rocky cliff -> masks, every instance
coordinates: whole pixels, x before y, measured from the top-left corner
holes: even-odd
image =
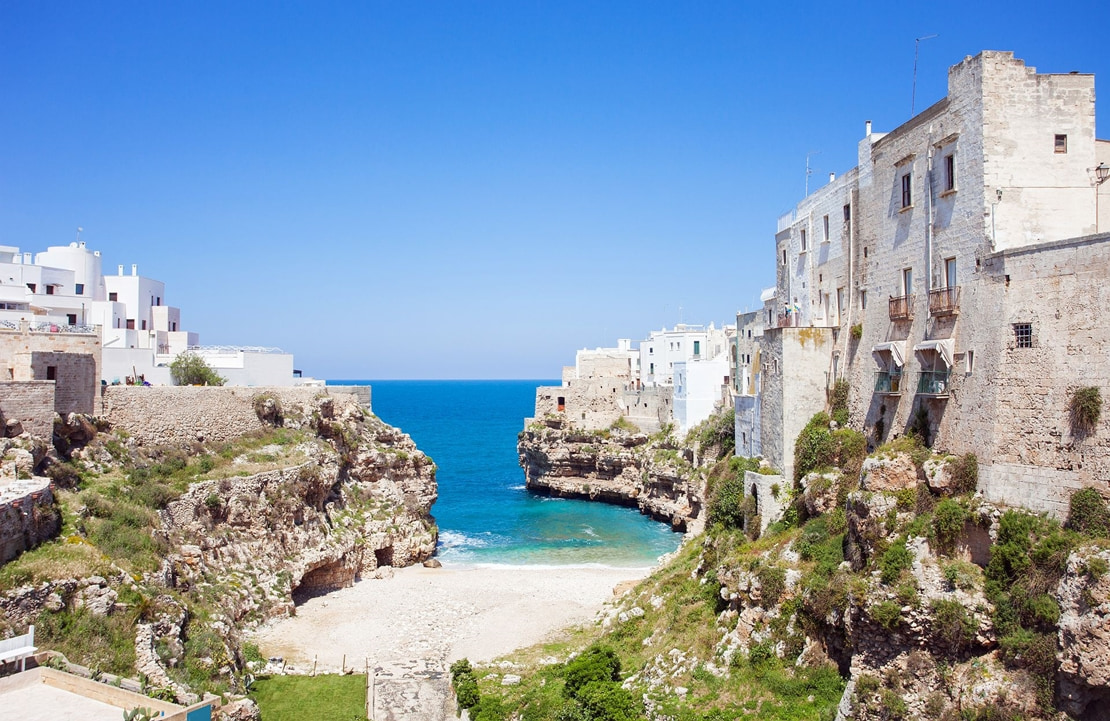
[[[618,428],[599,431],[577,430],[561,418],[551,418],[533,423],[518,435],[518,453],[528,489],[561,497],[588,499],[639,508],[641,512],[682,531],[700,522],[703,503],[704,482],[692,465],[692,452],[680,450],[674,439],[666,435],[648,436],[637,431]]]
[[[185,438],[171,428],[164,446],[148,431],[132,435],[125,426],[142,422],[132,402],[129,417],[110,429],[104,421],[86,442],[43,457],[41,469],[57,479],[58,508],[67,519],[62,537],[22,556],[0,569],[2,629],[20,633],[27,624],[36,622],[40,647],[61,649],[71,660],[118,673],[142,674],[150,686],[185,700],[202,691],[235,691],[246,659],[240,639],[242,631],[270,617],[292,613],[299,598],[348,585],[385,567],[419,563],[435,553],[436,529],[429,511],[436,498],[435,466],[404,433],[381,422],[349,395],[257,393],[252,397],[211,388],[232,406],[247,405],[258,428],[242,436],[204,442],[196,438],[205,432],[192,424]],[[99,629],[110,645],[74,637],[73,629],[83,623]],[[157,407],[157,388],[140,402]]]

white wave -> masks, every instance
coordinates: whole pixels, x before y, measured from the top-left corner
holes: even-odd
[[[462,533],[451,531],[441,531],[439,535],[439,546],[445,549],[485,548],[490,546],[490,542],[488,539],[471,536]]]

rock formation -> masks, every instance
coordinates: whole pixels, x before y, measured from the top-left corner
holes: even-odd
[[[683,531],[700,518],[703,504],[704,483],[691,465],[692,455],[682,453],[671,439],[616,429],[604,431],[585,431],[573,428],[563,419],[553,418],[534,423],[518,435],[518,453],[528,489],[561,497],[587,499],[638,508],[643,513]]]

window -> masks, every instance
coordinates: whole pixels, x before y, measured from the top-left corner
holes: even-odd
[[[28,283],[26,284],[32,293],[33,293],[37,292],[36,288],[36,284],[32,283]]]
[[[801,251],[804,252],[807,250],[807,233],[805,229],[801,229],[800,233],[801,247]]]
[[[827,243],[830,239],[830,224],[828,215],[824,215],[823,220],[823,240]]]
[[[47,366],[46,371],[46,380],[56,380],[57,368],[56,366]]]
[[[84,295],[84,284],[78,283],[75,286],[75,295]]]
[[[45,287],[45,291],[47,295],[54,295],[56,287],[54,285],[48,284]]]
[[[171,325],[171,331],[177,332],[177,324],[176,322],[172,322]]]
[[[845,222],[851,221],[851,205],[846,203],[843,207],[843,218]]]
[[[956,187],[956,170],[954,158],[954,154],[949,154],[944,157],[945,181],[944,187],[946,191],[954,191]]]
[[[147,321],[142,319],[141,324],[141,329],[143,330],[147,330]]]
[[[866,310],[867,306],[867,290],[860,290],[860,303],[861,309]]]
[[[697,357],[700,353],[700,341],[696,340],[694,342],[693,354]]]
[[[1033,348],[1033,343],[1032,327],[1031,323],[1014,323],[1013,328],[1017,348]]]
[[[956,257],[946,258],[944,262],[945,274],[945,287],[951,288],[957,286],[956,273]]]
[[[966,351],[966,374],[969,375],[973,373],[974,367],[974,350],[970,349]]]
[[[77,314],[67,314],[67,325],[77,325]]]
[[[787,266],[787,251],[784,249],[782,252],[782,262],[783,266]]]
[[[1056,134],[1054,141],[1054,153],[1061,154],[1067,153],[1067,134]]]
[[[108,297],[109,301],[118,301],[118,293],[116,292],[109,292]]]
[[[649,347],[649,355],[653,354],[654,350],[653,347]]]
[[[838,312],[842,312],[845,310],[844,305],[844,288],[842,287],[837,289],[836,293],[837,295],[837,306]]]
[[[912,173],[906,173],[902,178],[901,183],[902,187],[901,206],[904,209],[912,206]]]
[[[904,295],[909,296],[912,292],[912,268],[906,268],[902,270],[902,290]]]
[[[156,301],[155,304],[156,306],[160,306],[161,304],[161,299],[160,297],[156,297]]]
[[[867,258],[868,256],[868,247],[864,247],[864,257]]]
[[[126,322],[126,329],[130,330],[134,330],[135,328],[135,320],[133,319],[127,319]]]

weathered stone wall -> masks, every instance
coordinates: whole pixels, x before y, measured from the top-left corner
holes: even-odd
[[[833,328],[787,328],[769,329],[764,335],[763,363],[761,372],[763,384],[760,413],[764,424],[761,436],[763,456],[773,468],[782,469],[787,478],[793,478],[793,462],[795,439],[812,416],[825,408],[831,370],[830,362],[835,341]]]
[[[315,400],[322,394],[327,395],[326,389],[317,387],[172,387],[108,386],[103,388],[100,412],[115,428],[125,430],[138,442],[145,445],[184,445],[196,440],[225,441],[264,428],[253,406],[253,399],[262,393],[277,397],[287,413],[295,409],[310,413]],[[335,397],[350,403],[358,403],[356,397],[345,393]]]
[[[35,351],[30,354],[30,362],[33,379],[47,379],[51,374],[49,369],[53,369],[55,386],[53,410],[60,414],[77,413],[90,414],[95,407],[97,380],[97,362],[93,355],[48,351]]]
[[[760,532],[765,531],[768,526],[782,518],[783,508],[787,495],[787,491],[791,486],[793,482],[787,482],[785,477],[780,475],[766,475],[751,471],[745,471],[744,486],[744,496],[753,496],[756,500],[756,512],[760,518]]]
[[[55,505],[50,478],[35,478],[24,480],[3,477],[0,481],[0,563],[7,562],[21,553],[56,535],[61,528],[61,517]]]
[[[50,438],[53,428],[55,393],[55,381],[0,381],[0,422],[5,423],[14,420],[20,423],[24,431],[42,438]],[[0,428],[0,436],[4,432]]]
[[[564,380],[563,386],[542,386],[537,388],[534,419],[526,419],[526,424],[549,415],[557,415],[565,418],[581,429],[596,430],[607,428],[623,416],[647,432],[654,432],[672,419],[673,390],[670,386],[642,388],[631,387],[626,377],[602,377]],[[561,411],[559,399],[563,400]]]

